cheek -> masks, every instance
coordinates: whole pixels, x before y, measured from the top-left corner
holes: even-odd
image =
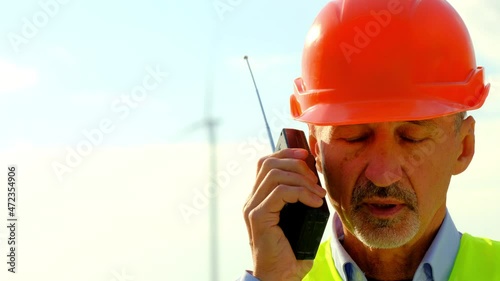
[[[432,219],[439,210],[446,207],[446,196],[451,177],[445,175],[441,173],[436,173],[437,169],[428,169],[432,167],[428,167],[422,172],[420,176],[417,174],[412,179],[412,185],[417,196],[419,213],[423,221],[431,221]]]
[[[326,153],[323,153],[323,166],[326,188],[333,204],[337,207],[340,207],[344,209],[349,205],[353,189],[362,169],[361,165],[356,165],[356,157],[342,154],[338,151],[330,150]]]
[[[452,156],[452,152],[446,147],[439,145],[436,149],[430,150],[428,154],[424,154],[422,148],[420,151],[420,160],[416,161],[417,157],[411,156],[407,160],[403,168],[417,196],[420,209],[425,210],[434,211],[441,207],[445,204],[446,195],[451,178],[452,167],[453,165]],[[421,213],[429,213],[425,211]],[[410,159],[414,157],[413,161]]]

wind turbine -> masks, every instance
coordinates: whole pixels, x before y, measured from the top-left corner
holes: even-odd
[[[217,32],[215,32],[214,40],[211,47],[206,71],[204,111],[204,117],[200,120],[191,124],[182,131],[180,135],[185,135],[201,129],[206,129],[208,134],[209,152],[209,174],[210,194],[216,194],[217,184],[213,179],[216,179],[217,167],[217,137],[216,131],[219,121],[213,116],[214,94],[214,83],[216,48],[218,39]],[[209,255],[210,281],[220,281],[219,277],[218,236],[218,204],[217,195],[213,196],[209,196]]]
[[[209,180],[210,186],[210,191],[213,192],[217,187],[217,183],[211,179],[216,179],[217,167],[217,147],[216,128],[219,122],[214,118],[212,110],[213,110],[214,92],[214,65],[213,59],[210,59],[207,68],[207,78],[205,92],[205,124],[208,133],[209,147],[209,172],[210,176]],[[219,281],[218,272],[219,267],[218,262],[218,204],[217,195],[213,196],[210,196],[209,207],[209,253],[210,275],[210,280],[215,281]],[[216,192],[211,194],[218,194]]]

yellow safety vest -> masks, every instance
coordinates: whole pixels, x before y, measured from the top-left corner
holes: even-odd
[[[449,281],[487,281],[500,280],[500,242],[484,238],[473,237],[465,232],[462,236],[458,253],[450,276]],[[303,281],[343,281],[338,272],[334,263],[331,251],[330,240],[327,240],[320,245],[312,268],[308,274],[304,277]]]

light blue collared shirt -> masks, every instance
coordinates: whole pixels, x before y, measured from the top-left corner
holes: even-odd
[[[439,230],[432,243],[418,267],[412,281],[443,281],[447,280],[452,270],[453,266],[460,244],[461,234],[456,228],[448,212],[446,212],[446,215]],[[366,281],[364,274],[343,247],[340,242],[344,238],[344,234],[341,222],[339,216],[335,213],[333,219],[333,236],[331,243],[332,254],[336,268],[343,280],[350,281]]]
[[[447,280],[452,270],[453,266],[460,244],[461,234],[456,228],[447,210],[447,212],[442,224],[431,245],[417,269],[412,281],[443,281]],[[331,240],[331,246],[332,254],[336,268],[343,280],[350,281],[368,281],[363,273],[343,247],[340,242],[344,238],[344,234],[341,222],[339,216],[335,213],[333,217],[333,237]],[[244,276],[238,280],[242,281],[259,281],[247,271]]]

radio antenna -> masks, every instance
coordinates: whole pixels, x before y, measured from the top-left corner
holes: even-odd
[[[252,78],[252,79],[256,92],[259,102],[262,113],[265,123],[269,139],[272,149],[273,153],[275,151],[275,147],[272,135],[270,129],[262,103],[260,96],[254,77],[253,72],[252,72],[248,58],[249,57],[245,55],[244,58],[245,59]]]

